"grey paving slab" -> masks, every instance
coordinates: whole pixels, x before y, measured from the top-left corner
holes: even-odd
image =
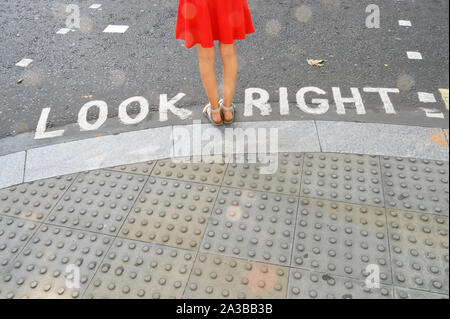
[[[214,154],[233,154],[256,153],[299,152],[320,152],[320,145],[314,121],[260,121],[258,122],[236,122],[232,125],[218,127],[211,124],[177,125],[173,126],[174,148],[174,156],[211,155],[211,140],[216,147]],[[228,142],[233,148],[229,150],[224,147]]]
[[[384,202],[381,181],[381,174],[379,160],[377,156],[360,155],[350,154],[316,153],[306,153],[304,162],[301,189],[301,196],[332,200],[358,204],[384,207]]]
[[[172,144],[166,142],[171,140],[171,127],[158,128],[93,138],[53,145],[28,150],[25,174],[25,181],[36,180],[49,177],[77,172],[104,168],[166,158],[172,156]]]
[[[209,184],[218,186],[221,185],[228,164],[229,158],[221,155],[218,159],[210,158],[211,159],[203,158],[190,157],[167,159],[158,161],[151,175],[155,177],[174,179],[185,181]]]
[[[447,295],[440,294],[427,292],[413,289],[402,288],[400,287],[395,287],[394,290],[396,299],[449,299],[449,296]]]
[[[319,137],[323,152],[335,152],[394,156],[411,157],[440,160],[449,160],[449,148],[433,141],[430,137],[434,134],[438,133],[442,129],[427,128],[416,126],[393,125],[369,123],[356,123],[325,121],[316,121]]]
[[[300,269],[291,268],[289,278],[289,286],[287,294],[288,299],[393,299],[393,286],[380,284],[380,288],[368,288],[363,281],[337,276]]]
[[[449,162],[416,159],[410,158],[395,158],[394,157],[381,157],[382,176],[386,206],[389,208],[441,214],[449,216]]]
[[[449,294],[449,226],[448,217],[404,211],[390,210],[388,213],[388,224],[394,281],[394,285],[407,288],[411,288],[445,294]]]
[[[26,152],[20,152],[2,156],[0,156],[0,189],[14,185],[22,183],[23,181],[25,162]]]
[[[199,253],[196,260],[187,286],[185,292],[184,297],[188,299],[258,299],[262,298],[275,299],[280,299],[285,298],[288,280],[289,268],[262,263],[248,261],[236,258]]]
[[[234,187],[252,190],[292,195],[298,195],[300,190],[300,186],[304,156],[304,153],[280,153],[271,156],[266,159],[259,158],[257,154],[252,155],[246,154],[242,156],[239,155],[233,156],[228,166],[223,182],[223,186],[230,187]]]
[[[0,298],[31,298],[35,299],[76,298],[81,297],[107,251],[112,245],[113,237],[86,232],[60,227],[42,225],[13,263],[5,267],[0,267],[2,275],[0,282]]]
[[[149,177],[139,175],[103,170],[98,170],[79,174],[76,180],[52,212],[44,222],[51,224],[112,235],[117,234]]]
[[[181,298],[193,266],[195,258],[195,252],[153,244],[124,239],[116,238],[113,245],[90,284],[84,296],[86,298],[116,299],[133,298],[151,298],[155,299],[164,298]]]
[[[289,265],[293,238],[296,212],[298,201],[297,197],[222,187],[212,214],[200,249],[202,252],[242,258],[257,261],[282,265]]]
[[[18,217],[38,221],[44,221],[45,219],[74,181],[77,175],[73,174],[71,175],[61,176],[53,178],[32,182],[10,187],[6,189],[0,190],[0,214]]]
[[[346,203],[306,198],[301,198],[299,204],[291,266],[341,276],[363,280],[370,274],[368,266],[376,264],[379,268],[380,282],[386,284],[392,284],[385,209],[376,207],[355,205]]]
[[[305,120],[303,121],[290,121],[272,121],[250,122],[236,122],[232,127],[236,129],[249,130],[255,130],[256,132],[257,139],[262,141],[266,138],[268,140],[271,133],[276,132],[277,136],[277,152],[288,152],[292,153],[301,152],[320,152],[320,145],[318,136],[314,121]],[[274,145],[271,145],[272,141],[268,141],[267,146],[267,151],[269,152],[271,146],[273,150]]]
[[[7,216],[0,216],[0,265],[4,267],[8,265],[20,252],[34,233],[35,233],[41,224],[35,222]]]
[[[147,161],[149,162],[140,163],[125,165],[121,165],[109,168],[107,169],[111,170],[118,171],[126,173],[131,173],[145,175],[150,175],[152,170],[156,163],[156,161]]]
[[[151,177],[145,186],[135,205],[126,220],[119,233],[120,237],[161,244],[179,248],[183,248],[191,250],[197,250],[202,238],[218,192],[218,187],[212,185],[208,185],[181,181],[160,179]]]

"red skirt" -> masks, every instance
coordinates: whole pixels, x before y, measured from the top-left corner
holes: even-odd
[[[185,47],[190,48],[196,44],[200,44],[206,48],[213,47],[215,39],[225,44],[232,44],[234,40],[241,40],[245,39],[246,35],[255,32],[248,6],[247,0],[179,0],[176,30],[176,39],[185,40]]]

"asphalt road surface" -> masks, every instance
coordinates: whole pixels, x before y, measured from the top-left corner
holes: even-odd
[[[238,120],[298,120],[311,118],[331,120],[388,123],[448,128],[448,112],[439,89],[449,89],[449,4],[448,0],[400,1],[376,0],[248,0],[256,30],[247,40],[238,42],[240,70],[235,102],[242,105],[245,101],[245,91],[251,88],[259,88],[268,92],[273,111],[265,117],[255,108],[253,116],[240,116]],[[188,50],[174,37],[178,0],[117,0],[69,1],[65,4],[46,0],[0,0],[0,139],[36,130],[43,109],[50,108],[46,126],[51,129],[77,123],[79,111],[85,103],[95,100],[105,101],[108,107],[108,118],[117,118],[120,103],[131,97],[142,96],[149,102],[151,111],[139,127],[166,125],[170,123],[190,123],[169,112],[167,122],[160,122],[158,112],[161,94],[167,94],[169,99],[180,93],[186,94],[176,105],[194,112],[195,118],[200,116],[199,109],[206,99],[201,85],[195,48]],[[330,110],[322,114],[307,113],[297,107],[297,91],[306,87],[320,88],[324,94],[306,94],[306,103],[313,103],[316,97],[329,100]],[[344,98],[351,96],[351,88],[356,88],[361,95],[366,113],[359,115],[354,103],[346,103],[346,114],[339,114],[333,88],[338,89]],[[61,34],[67,26],[66,7],[68,3],[77,5],[80,11],[80,27]],[[398,89],[398,93],[388,93],[394,112],[388,112],[378,93],[363,91],[367,87]],[[366,22],[367,17],[375,12],[367,8],[370,4],[378,5],[380,16],[379,27],[369,28]],[[106,134],[136,129],[133,125],[125,126],[116,125],[99,131]],[[281,114],[280,91],[288,93],[289,113]],[[103,31],[110,25],[128,26],[124,33],[107,33]],[[309,58],[326,60],[324,67],[314,67],[307,64]],[[90,108],[87,119],[95,122],[98,114],[97,108]],[[132,104],[127,108],[130,114],[139,113],[139,105]],[[22,66],[15,65],[23,59],[32,59]]]

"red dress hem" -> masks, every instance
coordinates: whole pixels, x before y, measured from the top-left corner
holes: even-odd
[[[214,47],[214,42],[217,41],[218,41],[223,44],[233,44],[235,40],[236,41],[244,40],[248,37],[246,36],[253,33],[256,31],[254,31],[246,33],[246,35],[242,37],[237,37],[233,38],[233,42],[229,42],[225,40],[215,39],[213,39],[213,42],[205,45],[200,42],[196,42],[191,44],[192,45],[187,45],[185,42],[185,46],[188,50],[189,49],[199,44],[204,48],[210,48]],[[176,39],[186,41],[186,39],[185,38],[176,36]]]
[[[225,44],[231,44],[236,40],[242,40],[246,39],[247,35],[255,32],[248,5],[246,0],[179,0],[175,37],[176,39],[185,41],[185,47],[189,49],[198,44],[205,48],[209,48],[214,47],[214,42],[218,41]]]

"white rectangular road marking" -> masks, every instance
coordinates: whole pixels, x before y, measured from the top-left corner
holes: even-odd
[[[96,10],[97,9],[98,9],[103,5],[99,4],[93,4],[88,8]]]
[[[125,25],[110,25],[106,27],[103,32],[106,33],[124,33],[128,30],[129,26]]]
[[[33,61],[34,60],[30,59],[25,58],[23,59],[17,63],[16,62],[16,66],[25,68],[26,67],[30,65]]]
[[[60,34],[66,34],[71,31],[75,31],[73,29],[67,28],[62,28],[60,29],[55,33]]]
[[[422,59],[422,54],[420,52],[412,51],[408,51],[407,54],[408,58],[411,59],[418,60],[422,60],[423,58]]]
[[[421,107],[421,108],[425,113],[426,117],[431,118],[437,118],[444,119],[444,115],[439,109],[435,109],[425,108]]]
[[[418,98],[420,102],[425,103],[436,103],[437,101],[433,93],[419,92],[418,93]]]
[[[407,20],[399,20],[399,25],[402,26],[407,27],[411,27],[412,25],[411,21]]]

